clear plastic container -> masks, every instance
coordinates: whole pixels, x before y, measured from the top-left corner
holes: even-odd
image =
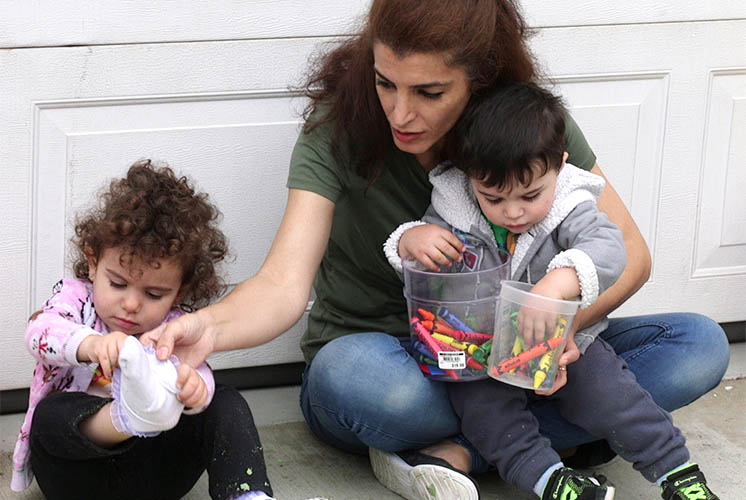
[[[531,293],[533,285],[514,281],[503,281],[500,293],[498,311],[489,363],[488,375],[502,382],[528,389],[548,390],[552,387],[558,366],[558,359],[565,347],[567,335],[570,329],[579,305],[578,300],[558,300]]]
[[[404,293],[407,300],[410,322],[411,341],[410,352],[427,378],[443,381],[467,381],[486,378],[487,364],[495,324],[497,300],[499,295],[501,281],[509,277],[510,266],[510,254],[501,250],[499,254],[501,264],[490,269],[468,272],[456,272],[451,268],[444,268],[442,272],[428,271],[416,261],[403,261]]]

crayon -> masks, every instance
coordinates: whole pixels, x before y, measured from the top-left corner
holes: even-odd
[[[466,365],[473,370],[479,371],[481,372],[485,370],[485,367],[472,357],[467,355],[466,360]]]
[[[463,331],[472,332],[473,330],[467,325],[457,317],[448,311],[446,307],[441,307],[438,315],[445,320],[448,324],[452,325],[456,329]]]
[[[440,349],[436,341],[432,338],[430,334],[420,322],[418,319],[412,325],[417,335],[419,341],[426,346],[431,353],[436,359]]]
[[[480,346],[471,354],[475,359],[481,363],[486,363],[489,355],[491,351],[492,341],[491,339]]]
[[[414,341],[412,345],[414,350],[418,353],[422,355],[426,356],[436,361],[436,357],[428,350],[428,348],[419,341]]]
[[[419,308],[418,307],[417,312],[423,320],[425,320],[434,321],[436,316],[435,315],[435,314],[423,308]]]
[[[493,367],[493,371],[494,375],[498,376],[504,373],[508,373],[511,369],[519,367],[519,366],[540,356],[551,350],[555,349],[564,341],[564,337],[556,337],[538,344],[516,356],[504,360],[497,365]]]
[[[492,338],[492,335],[474,332],[458,330],[452,327],[446,322],[439,318],[440,319],[435,320],[433,329],[435,332],[447,335],[459,341],[464,341],[476,344],[481,344]]]
[[[511,353],[514,357],[520,354],[525,350],[523,338],[521,335],[516,335],[513,347]],[[517,366],[509,372],[513,373],[519,368],[519,367]]]
[[[417,333],[418,338],[431,353],[432,353],[436,359],[439,351],[456,351],[457,349],[453,348],[434,339],[417,318],[413,318],[411,323],[413,328]],[[458,375],[453,369],[444,369],[445,373],[448,374],[451,378],[458,379]]]
[[[444,371],[439,368],[435,365],[430,365],[419,363],[417,363],[422,372],[428,375],[435,376],[440,376],[445,374]]]
[[[489,334],[474,332],[468,332],[458,331],[457,333],[461,338],[457,339],[465,342],[469,342],[473,344],[480,344],[480,345],[489,340],[492,339],[493,336]]]
[[[423,354],[419,354],[416,358],[418,362],[418,364],[424,364],[437,366],[437,361],[436,361],[429,356],[427,356]]]
[[[427,330],[431,332],[433,331],[434,323],[432,320],[425,320],[421,321],[421,323]]]
[[[537,370],[534,374],[534,389],[538,389],[546,379],[556,351],[552,350],[544,354],[539,361]],[[563,335],[567,324],[566,320],[561,316],[558,316],[556,326],[552,338],[557,338]]]
[[[446,344],[459,350],[465,351],[473,344],[465,342],[461,342],[449,336],[438,333],[433,333],[432,337],[442,342],[446,343]]]

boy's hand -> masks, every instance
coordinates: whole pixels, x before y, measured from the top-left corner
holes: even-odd
[[[452,261],[461,261],[465,245],[451,232],[435,224],[426,224],[411,228],[404,232],[399,241],[399,256],[403,259],[416,259],[428,269],[434,271],[439,271],[441,266],[451,266]]]
[[[554,333],[558,314],[547,310],[547,304],[539,298],[528,296],[521,308],[517,320],[519,330],[527,346],[530,347],[552,337]],[[558,268],[549,272],[532,287],[531,293],[544,297],[561,300],[569,300],[577,296],[580,292],[580,287],[577,275],[573,268]],[[566,331],[565,335],[570,334]]]
[[[546,396],[553,394],[565,385],[566,385],[568,377],[566,367],[580,358],[580,352],[574,340],[574,332],[568,335],[567,343],[566,343],[564,351],[558,361],[558,368],[552,388],[546,391],[536,390],[536,394]]]
[[[519,311],[517,318],[517,325],[519,333],[523,336],[524,344],[527,349],[532,347],[552,337],[557,321],[557,313],[534,308],[528,304],[524,304]]]
[[[128,335],[122,332],[116,331],[103,336],[97,335],[90,335],[83,340],[79,346],[77,356],[80,361],[88,361],[98,363],[102,373],[107,378],[111,380],[113,369],[119,366],[118,361],[119,353]]]
[[[206,403],[208,395],[207,387],[203,379],[194,368],[186,364],[182,363],[177,368],[178,377],[179,381],[183,381],[180,392],[177,396],[180,401],[188,408],[201,408]]]

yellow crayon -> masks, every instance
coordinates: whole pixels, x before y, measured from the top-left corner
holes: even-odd
[[[462,342],[455,339],[449,336],[438,333],[433,333],[432,337],[453,347],[457,349],[466,351],[472,344],[466,342]]]
[[[535,389],[539,388],[544,381],[546,380],[547,374],[552,363],[556,350],[552,350],[543,355],[539,361],[537,370],[534,375],[534,380],[533,384]],[[561,316],[558,316],[556,326],[552,338],[557,338],[563,336],[567,324],[566,320]]]

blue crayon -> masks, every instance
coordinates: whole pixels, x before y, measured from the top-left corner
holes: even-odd
[[[435,356],[434,358],[434,353],[431,353],[427,347],[419,341],[414,341],[412,345],[414,350],[419,353],[431,359],[436,360]]]
[[[427,365],[428,368],[431,375],[438,376],[447,374],[445,372],[445,371],[434,365]]]
[[[457,317],[453,314],[448,311],[445,307],[442,307],[439,312],[439,316],[440,316],[447,322],[457,330],[469,332],[474,332],[474,330],[472,329]]]

